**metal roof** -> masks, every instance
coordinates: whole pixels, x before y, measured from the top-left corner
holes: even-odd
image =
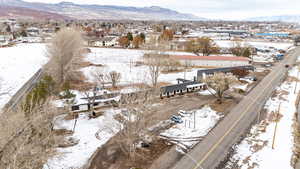
[[[192,81],[190,82],[182,83],[174,85],[172,85],[161,87],[161,93],[166,93],[170,92],[168,93],[173,93],[174,91],[181,90],[186,90],[187,88],[187,86],[192,85],[198,84],[200,83],[196,81]]]
[[[197,72],[197,76],[199,77],[203,75],[204,74],[213,74],[219,72],[227,73],[233,71],[231,70],[239,69],[250,70],[254,70],[254,66],[250,66],[250,65],[248,66],[244,66],[230,67],[220,68],[212,69],[198,70]]]

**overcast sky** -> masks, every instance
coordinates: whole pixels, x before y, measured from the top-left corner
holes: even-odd
[[[149,6],[159,6],[167,8],[176,10],[180,12],[191,13],[200,17],[204,17],[214,19],[243,19],[251,17],[266,16],[289,15],[300,14],[300,0],[64,0],[66,1],[83,4],[92,4],[109,5],[132,6],[140,7]],[[55,3],[63,1],[63,0],[25,0],[32,2],[40,2]]]

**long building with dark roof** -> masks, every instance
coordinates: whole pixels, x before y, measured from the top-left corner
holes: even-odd
[[[210,69],[198,70],[197,73],[197,78],[199,82],[202,79],[203,75],[211,75],[215,73],[220,73],[218,72],[227,73],[232,72],[234,70],[238,69],[249,70],[254,71],[254,66],[248,65],[249,66],[244,66],[230,67],[220,68]]]

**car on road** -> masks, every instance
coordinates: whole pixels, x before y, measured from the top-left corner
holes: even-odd
[[[176,123],[183,123],[183,119],[182,121],[181,117],[174,115],[171,117],[171,121],[175,122]]]

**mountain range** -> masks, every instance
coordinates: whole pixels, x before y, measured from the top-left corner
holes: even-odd
[[[182,13],[172,10],[155,6],[138,8],[138,7],[111,6],[109,5],[87,5],[77,4],[70,2],[63,2],[55,4],[44,3],[40,3],[28,2],[20,0],[0,0],[0,18],[14,18],[47,19],[91,19],[114,20],[120,20],[124,19],[137,20],[205,20],[205,18],[198,17],[194,15],[190,14]]]

